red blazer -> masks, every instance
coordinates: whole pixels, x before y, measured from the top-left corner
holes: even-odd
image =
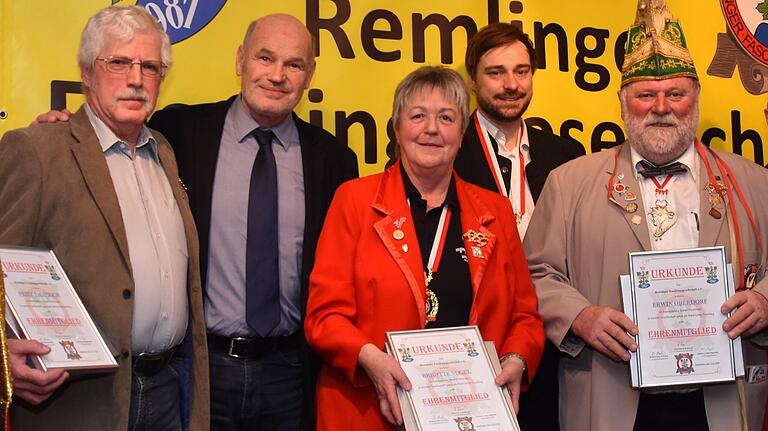
[[[310,346],[324,359],[317,386],[318,431],[345,429],[373,431],[392,429],[380,415],[378,398],[364,370],[357,367],[358,354],[363,345],[371,342],[383,350],[386,331],[419,329],[425,326],[425,288],[423,266],[417,238],[406,200],[399,163],[383,173],[347,182],[338,189],[329,210],[318,244],[315,266],[311,275],[305,329]],[[509,201],[499,195],[469,184],[454,175],[460,208],[462,232],[472,230],[486,234],[489,242],[481,248],[482,256],[474,256],[471,251],[474,244],[465,240],[474,296],[468,323],[479,326],[483,339],[494,341],[500,355],[512,352],[522,355],[527,362],[529,377],[534,374],[544,346],[544,333],[536,298]],[[405,217],[403,240],[394,240],[395,220]]]

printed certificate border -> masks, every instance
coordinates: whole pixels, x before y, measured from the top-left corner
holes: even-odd
[[[477,349],[482,351],[485,359],[485,363],[494,376],[502,370],[492,342],[484,342],[478,328],[475,324],[469,326],[399,331],[390,331],[386,332],[387,340],[387,352],[391,355],[400,363],[401,359],[397,351],[395,342],[399,337],[450,332],[463,333],[469,332],[475,345],[483,347]],[[405,391],[398,387],[398,395],[403,413],[405,431],[424,431],[418,416],[416,407],[410,392]],[[520,431],[520,427],[513,409],[511,397],[505,387],[496,386],[497,391],[504,401],[505,412],[513,431]],[[407,403],[402,402],[407,399]]]
[[[697,255],[706,254],[719,264],[723,275],[723,292],[725,300],[735,291],[732,276],[728,270],[730,266],[727,262],[724,246],[685,249],[635,252],[629,253],[629,265],[630,275],[621,277],[623,282],[625,278],[629,285],[625,286],[622,282],[622,291],[624,298],[625,313],[637,324],[638,320],[637,309],[637,284],[635,266],[636,259],[652,256],[667,258],[677,255]],[[631,354],[631,366],[633,387],[643,388],[662,387],[673,387],[697,385],[713,383],[733,382],[738,376],[739,365],[737,363],[737,357],[741,357],[740,341],[740,337],[728,343],[729,351],[730,375],[725,377],[693,380],[683,382],[661,383],[647,383],[643,381],[642,347],[638,335],[634,337],[638,347],[637,352]],[[628,290],[629,298],[625,298]],[[626,311],[628,305],[630,309]]]
[[[63,285],[72,297],[74,303],[78,308],[81,314],[87,321],[84,326],[90,330],[101,351],[102,364],[89,363],[84,365],[78,365],[76,361],[61,362],[61,366],[53,366],[42,356],[35,356],[35,360],[43,371],[61,368],[74,371],[84,370],[103,371],[109,371],[120,367],[116,360],[73,286],[53,250],[43,248],[16,246],[0,246],[0,254],[23,254],[44,255],[51,259],[62,279]],[[9,324],[13,332],[25,339],[30,339],[30,332],[24,324],[16,305],[8,294],[9,290],[14,288],[12,283],[5,282],[5,293],[6,309],[11,311],[11,316],[6,316],[6,321],[13,319]],[[0,266],[0,275],[3,270]]]

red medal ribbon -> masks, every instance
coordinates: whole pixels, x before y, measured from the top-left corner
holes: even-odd
[[[738,198],[741,204],[744,209],[760,247],[762,250],[762,240],[753,215],[746,201],[739,185],[728,166],[713,150],[709,150],[716,162],[718,169],[721,173],[726,187],[730,185],[732,190],[736,192]],[[740,266],[738,270],[740,275],[743,272],[745,265],[742,236],[740,226],[736,214],[736,207],[733,199],[728,199],[728,203],[734,228],[734,233],[737,239],[737,250],[738,262]],[[697,138],[695,144],[696,150],[703,161],[705,165],[710,183],[714,186],[721,199],[725,200],[725,196],[722,189],[717,184],[712,167],[706,156],[703,144]],[[739,276],[739,285],[738,290],[745,290],[745,281],[743,276]]]
[[[518,149],[518,153],[520,174],[520,211],[518,215],[518,221],[522,218],[526,211],[525,205],[526,201],[525,197],[526,192],[525,164],[522,152],[521,145],[524,123],[523,125],[521,121],[521,126],[520,126],[517,145]]]
[[[504,184],[503,178],[494,153],[492,145],[487,138],[487,132],[484,131],[479,120],[479,115],[477,111],[473,114],[475,127],[489,168],[493,174],[494,181],[498,189],[503,196],[509,197],[509,193]],[[517,141],[518,154],[520,171],[520,211],[517,217],[522,218],[526,211],[525,204],[526,187],[525,172],[525,163],[522,152],[521,145],[523,134],[523,128],[526,125],[521,120]]]
[[[609,200],[613,199],[612,197],[612,193],[614,185],[614,180],[617,173],[617,169],[618,161],[622,147],[618,146],[616,149],[614,159],[614,164],[607,186],[607,196]]]
[[[650,177],[656,186],[656,191],[659,195],[660,194],[666,195],[669,191],[665,189],[670,180],[672,179],[673,175],[669,174],[666,178],[662,183],[659,182],[656,177]]]
[[[435,235],[427,266],[428,271],[433,274],[437,272],[440,262],[446,238],[451,216],[451,211],[447,204],[444,204],[441,215],[440,220],[436,229]]]
[[[506,197],[508,196],[506,188],[504,185],[496,157],[491,155],[492,146],[487,139],[487,136],[479,122],[479,115],[477,111],[474,112],[474,122],[478,136],[481,142],[481,146],[483,150],[487,163],[491,171],[498,190]]]

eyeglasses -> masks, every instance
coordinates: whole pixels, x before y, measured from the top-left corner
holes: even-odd
[[[147,60],[143,61],[138,61],[123,57],[117,57],[112,56],[104,58],[97,58],[96,61],[104,61],[108,71],[120,74],[128,74],[134,64],[140,65],[141,72],[144,76],[153,78],[165,76],[164,75],[168,66],[160,61]]]

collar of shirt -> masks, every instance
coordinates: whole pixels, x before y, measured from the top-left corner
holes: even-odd
[[[233,104],[233,109],[232,116],[234,128],[238,142],[242,144],[249,140],[256,140],[250,133],[255,129],[261,126],[250,114],[246,109],[240,95],[239,94]],[[292,146],[296,146],[300,145],[298,131],[291,115],[288,115],[282,122],[271,128],[277,139],[279,146],[286,151]]]
[[[423,199],[421,194],[412,182],[401,165],[401,172],[403,181],[405,188],[406,197],[410,200],[411,204],[416,204],[426,209],[426,201]],[[443,204],[448,204],[454,212],[458,212],[459,208],[458,198],[456,189],[455,180],[452,175],[448,190]]]
[[[130,151],[127,145],[121,145],[126,143],[116,136],[114,132],[95,114],[86,102],[85,107],[86,113],[99,141],[104,153],[113,148],[129,157],[130,157]],[[136,150],[140,149],[146,146],[154,160],[158,163],[160,163],[156,142],[152,136],[150,131],[146,126],[142,126],[137,142]]]
[[[488,133],[498,144],[498,154],[509,159],[516,160],[518,153],[516,145],[509,150],[506,146],[507,138],[502,130],[485,117],[479,109],[477,112],[478,118],[482,126]],[[529,152],[529,144],[527,128],[523,119],[521,117],[521,127],[523,127],[523,135],[520,141],[521,151],[526,162],[526,164],[530,161]]]
[[[672,163],[679,162],[686,166],[688,172],[684,175],[690,175],[691,180],[698,181],[699,175],[699,165],[698,156],[695,151],[694,145],[692,143],[681,156],[674,160],[670,161],[667,165]],[[642,156],[630,145],[631,159],[635,177],[638,181],[642,178],[637,169],[638,164],[643,160]]]

